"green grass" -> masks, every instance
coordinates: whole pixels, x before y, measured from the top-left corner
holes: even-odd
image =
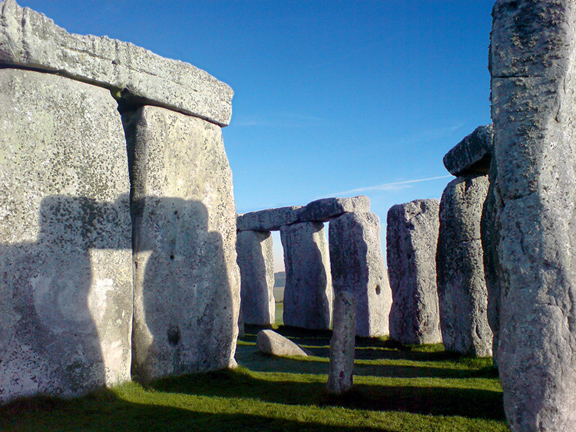
[[[255,347],[256,327],[247,326],[245,339],[239,341],[236,358],[241,366],[237,369],[160,380],[145,386],[131,383],[73,400],[37,398],[18,401],[0,408],[0,430],[4,432],[29,431],[299,431],[507,431],[502,405],[501,387],[490,359],[475,359],[459,357],[444,351],[441,345],[401,347],[383,339],[357,339],[354,389],[343,397],[328,396],[325,391],[328,370],[329,332],[315,332],[279,327],[279,331],[315,354],[307,358],[276,358],[260,354]]]

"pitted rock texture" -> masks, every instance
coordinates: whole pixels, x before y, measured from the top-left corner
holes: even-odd
[[[237,235],[237,261],[240,269],[241,279],[241,311],[244,324],[269,325],[275,323],[275,302],[273,290],[274,286],[274,270],[273,241],[270,232],[250,231],[240,231]]]
[[[458,176],[468,174],[488,174],[490,167],[491,155],[493,147],[494,134],[493,125],[479,126],[473,133],[467,136],[444,156],[443,161],[446,168],[453,175]]]
[[[329,228],[329,241],[331,268],[334,289],[335,293],[346,291],[354,293],[356,309],[356,331],[358,336],[367,337],[385,336],[389,334],[389,315],[392,302],[392,295],[382,254],[380,242],[380,222],[378,216],[373,213],[348,213],[330,221]]]
[[[287,338],[271,330],[260,330],[257,335],[257,348],[264,353],[277,356],[309,356],[306,352],[296,344]]]
[[[387,217],[387,258],[389,279],[393,297],[389,323],[391,339],[404,344],[422,344],[437,343],[442,341],[439,322],[438,299],[436,279],[436,254],[439,224],[439,202],[433,198],[428,200],[419,200],[393,206],[389,211]]]
[[[333,332],[330,344],[330,359],[327,388],[328,393],[337,394],[342,394],[351,389],[353,382],[353,376],[355,352],[355,332],[356,314],[356,296],[354,292],[350,291],[341,291],[335,294],[334,305],[334,319]]]
[[[284,257],[286,273],[286,282],[284,294],[284,305],[283,320],[285,325],[290,326],[313,329],[330,329],[331,320],[333,293],[331,279],[328,244],[326,238],[324,225],[320,223],[307,222],[282,227],[280,231],[284,252]]]
[[[498,275],[501,282],[498,365],[504,393],[504,404],[507,418],[512,431],[574,431],[576,423],[576,255],[573,251],[576,244],[576,121],[576,69],[576,3],[568,0],[498,0],[494,6],[490,56],[492,113],[495,135],[495,154],[497,174],[495,181],[496,210],[497,246]]]
[[[123,115],[131,158],[133,193],[132,205],[134,232],[134,306],[133,369],[141,379],[148,380],[167,376],[225,368],[234,366],[240,298],[240,277],[236,257],[236,216],[232,188],[232,177],[223,145],[220,127],[204,120],[156,107],[146,106],[133,113]]]
[[[484,357],[492,355],[492,332],[488,323],[487,310],[488,294],[484,274],[483,252],[481,238],[481,217],[489,186],[489,178],[485,175],[470,175],[459,177],[448,184],[443,193],[440,205],[440,223],[437,256],[437,276],[441,328],[444,346],[447,350],[469,355]]]
[[[44,15],[27,8],[20,7],[15,0],[3,0],[0,4],[0,65],[31,68],[57,73],[114,90],[130,102],[163,106],[202,118],[222,126],[229,125],[231,114],[231,101],[233,94],[232,89],[206,72],[186,63],[161,57],[143,48],[106,37],[84,36],[68,33]]]
[[[314,201],[305,206],[299,214],[299,218],[301,222],[326,222],[345,213],[350,213],[354,212],[359,213],[370,212],[370,199],[366,196],[362,195],[349,198],[327,198]]]
[[[123,129],[116,102],[107,90],[55,75],[3,68],[0,72],[0,269],[0,403],[11,399],[40,393],[57,396],[77,396],[105,385],[113,385],[130,379],[130,342],[132,326],[132,275],[128,164]]]
[[[269,209],[237,215],[237,229],[240,231],[248,230],[255,231],[273,231],[278,230],[283,226],[290,225],[299,222],[299,216],[302,206],[292,206],[288,207],[285,207]]]

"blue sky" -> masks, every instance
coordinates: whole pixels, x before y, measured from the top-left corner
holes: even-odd
[[[204,0],[200,1],[100,0],[18,0],[19,4],[43,13],[70,32],[110,37],[134,43],[163,56],[189,62],[230,85],[234,91],[232,124],[223,130],[226,149],[234,175],[235,196],[238,213],[289,205],[303,205],[320,197],[366,194],[371,198],[373,211],[380,216],[384,232],[387,211],[392,205],[421,198],[439,198],[450,178],[441,161],[444,154],[477,126],[490,123],[488,49],[493,0],[326,0]]]

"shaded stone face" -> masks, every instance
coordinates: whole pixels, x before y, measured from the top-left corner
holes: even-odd
[[[112,89],[129,103],[160,105],[205,119],[223,126],[229,123],[231,115],[231,101],[233,94],[231,88],[204,71],[184,62],[164,58],[133,44],[103,37],[74,35],[55,25],[53,21],[42,14],[17,5],[15,0],[4,0],[0,4],[0,65],[26,67],[53,72]]]
[[[305,206],[299,214],[299,218],[301,222],[325,222],[331,219],[339,216],[345,213],[365,213],[370,211],[370,199],[366,196],[362,195],[360,196],[345,198],[327,198],[314,201]]]
[[[237,261],[240,269],[241,279],[241,306],[244,324],[270,325],[275,323],[275,302],[273,290],[274,286],[274,263],[272,238],[270,232],[246,231],[239,231],[237,239],[237,250],[238,256]]]
[[[76,396],[105,385],[111,385],[130,379],[130,343],[132,316],[132,278],[128,164],[123,129],[116,102],[107,90],[54,75],[22,70],[1,69],[0,77],[0,320],[0,403],[16,397],[41,393],[66,396]]]
[[[302,206],[292,206],[290,207],[285,207],[269,209],[243,214],[239,214],[237,217],[237,229],[240,231],[246,230],[257,231],[270,231],[279,230],[280,227],[293,224],[299,221],[299,216]]]
[[[493,209],[496,246],[490,251],[497,254],[495,267],[500,283],[498,365],[503,388],[506,415],[512,431],[573,431],[576,423],[576,315],[574,288],[576,284],[575,224],[576,206],[576,133],[575,129],[576,101],[575,81],[576,13],[574,2],[566,0],[518,1],[498,1],[494,5],[490,60],[491,68],[492,116],[495,134],[494,152],[497,174],[491,181],[495,183]]]
[[[285,325],[313,329],[330,329],[331,320],[332,300],[333,296],[330,269],[328,246],[323,223],[306,222],[283,227],[280,231],[284,252],[286,275],[286,283],[284,295],[284,309],[283,320]]]
[[[342,394],[351,389],[353,382],[353,375],[355,352],[355,338],[356,332],[355,328],[357,307],[355,303],[356,297],[355,293],[350,291],[340,291],[335,293],[334,306],[334,321],[333,332],[330,344],[330,361],[327,388],[327,392],[335,394]]]
[[[133,339],[134,369],[140,378],[146,380],[171,375],[225,368],[233,365],[238,323],[240,281],[235,249],[236,243],[235,209],[232,193],[232,178],[222,141],[220,128],[208,122],[161,108],[146,106],[124,117],[131,157],[133,192],[132,206],[134,231],[134,335]]]
[[[484,175],[469,175],[460,177],[450,182],[444,191],[440,205],[440,222],[437,255],[438,290],[441,327],[444,345],[447,350],[475,356],[490,356],[492,352],[492,332],[488,323],[487,310],[487,298],[488,294],[484,275],[483,254],[480,231],[482,212],[489,185],[488,177]]]
[[[416,344],[437,343],[442,341],[439,323],[438,302],[436,279],[436,253],[438,237],[439,216],[439,204],[437,200],[419,200],[393,206],[389,211],[387,217],[387,255],[388,271],[393,298],[389,321],[391,339],[404,344]]]
[[[345,291],[354,293],[356,309],[356,334],[363,337],[373,337],[389,335],[389,315],[392,302],[392,295],[387,276],[380,244],[380,224],[378,216],[372,213],[348,213],[330,221],[329,230],[329,240],[331,267],[334,291],[336,293]]]

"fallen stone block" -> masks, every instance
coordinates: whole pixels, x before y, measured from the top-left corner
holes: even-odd
[[[362,195],[349,198],[327,198],[314,201],[305,206],[302,210],[299,215],[300,222],[326,222],[345,213],[362,213],[370,211],[370,201],[369,197]]]
[[[295,343],[272,330],[260,330],[257,335],[257,347],[262,353],[278,356],[309,356],[306,352]]]

